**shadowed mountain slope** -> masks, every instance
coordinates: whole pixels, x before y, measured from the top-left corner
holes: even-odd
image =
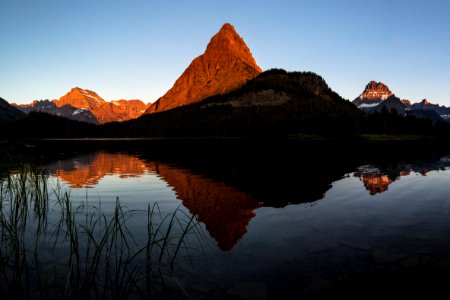
[[[341,134],[347,135],[355,133],[356,123],[361,121],[364,114],[348,101],[343,99],[330,89],[322,77],[310,72],[289,72],[275,69],[262,73],[239,88],[229,93],[210,97],[202,101],[158,113],[148,114],[137,119],[120,124],[105,124],[104,128],[106,136],[109,132],[126,136],[154,136],[175,137],[198,136],[268,136],[299,133],[320,133],[328,135]]]
[[[0,121],[13,121],[18,119],[19,118],[24,116],[25,114],[18,109],[11,105],[5,100],[1,98],[0,99]]]

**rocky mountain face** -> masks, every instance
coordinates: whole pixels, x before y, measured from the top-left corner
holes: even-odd
[[[59,107],[67,104],[80,109],[87,109],[92,112],[92,113],[100,124],[117,121],[124,121],[138,117],[146,110],[146,106],[141,100],[122,100],[107,102],[96,93],[92,91],[75,87],[69,93],[65,95],[58,100],[54,100],[54,103]]]
[[[413,103],[409,100],[397,98],[386,85],[380,82],[371,81],[366,87],[362,94],[352,102],[359,108],[369,113],[380,112],[385,108],[390,112],[394,109],[401,115],[408,115],[420,118],[430,119],[433,123],[450,119],[450,108],[436,104],[432,104],[425,99],[418,103]]]
[[[26,113],[33,111],[45,112],[75,120],[96,124],[101,124],[109,122],[130,120],[139,117],[147,108],[146,104],[139,100],[120,100],[108,102],[103,99],[95,92],[77,87],[75,87],[65,95],[58,99],[50,101],[48,100],[34,101],[33,103],[25,105],[16,105],[16,107]]]
[[[61,107],[65,105],[70,105],[77,108],[84,109],[88,109],[91,111],[98,109],[107,102],[102,98],[95,92],[77,87],[71,89],[68,93],[57,100],[53,100],[57,107]]]
[[[140,100],[136,99],[130,100],[126,100],[123,99],[119,100],[115,100],[111,101],[111,102],[116,110],[118,112],[122,111],[124,115],[124,120],[137,118],[143,114],[148,106]]]
[[[25,115],[24,113],[15,107],[11,105],[5,100],[1,98],[0,99],[0,121],[13,121]]]
[[[385,100],[394,94],[390,91],[390,90],[384,83],[380,82],[371,81],[366,87],[362,94],[360,96],[361,99],[373,100],[382,99],[380,100]]]
[[[229,92],[241,86],[262,72],[244,41],[230,24],[225,24],[215,36],[210,41],[206,49],[205,53],[194,59],[188,67],[178,79],[170,90],[147,109],[146,113],[152,113],[171,109],[180,106],[200,101],[208,97]]]
[[[93,112],[100,124],[111,122],[120,121],[124,121],[136,118],[143,114],[145,112],[146,106],[142,101],[138,100],[115,100],[117,101],[106,102],[98,108],[91,111]]]
[[[380,82],[370,81],[366,86],[362,94],[353,101],[354,104],[359,107],[373,107],[392,96],[394,95],[390,90],[384,83]]]
[[[133,137],[147,136],[158,137],[172,137],[234,136],[273,135],[290,133],[300,129],[309,132],[322,132],[328,134],[351,134],[365,114],[359,110],[351,103],[332,91],[322,77],[310,72],[288,72],[278,69],[271,69],[260,74],[255,78],[250,80],[242,86],[228,93],[211,96],[199,102],[157,113],[147,114],[139,118],[139,121],[130,120],[121,127],[114,124],[103,128],[120,136],[123,132],[129,135],[129,128],[133,128]]]

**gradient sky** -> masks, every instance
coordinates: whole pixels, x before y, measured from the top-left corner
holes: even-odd
[[[329,1],[311,0],[276,1],[194,0],[178,1],[119,0],[0,0],[0,96],[11,102],[27,103],[35,99],[56,99],[76,86],[93,90],[107,100],[122,99],[140,99],[146,102],[153,102],[167,91],[195,57],[203,53],[208,42],[226,21],[232,23],[250,48],[259,66],[264,70],[277,67],[292,71],[313,71],[324,77],[330,87],[344,97],[351,100],[358,96],[370,80],[383,81],[399,97],[417,101],[426,98],[433,102],[450,106],[450,1],[442,0]]]

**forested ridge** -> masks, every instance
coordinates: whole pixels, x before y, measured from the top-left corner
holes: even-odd
[[[92,125],[42,113],[31,113],[24,118],[11,122],[0,124],[5,129],[0,132],[2,138],[65,138],[98,137],[112,138],[125,137],[135,138],[144,137],[277,137],[295,134],[312,134],[328,137],[350,137],[362,134],[411,134],[449,136],[450,125],[440,122],[433,124],[431,120],[399,115],[394,111],[385,110],[368,115],[330,89],[322,77],[312,72],[289,72],[279,69],[273,69],[262,73],[233,92],[208,98],[200,102],[157,113],[143,115],[139,118],[123,122],[114,122],[101,125]]]

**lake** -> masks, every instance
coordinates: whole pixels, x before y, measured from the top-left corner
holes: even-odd
[[[149,209],[158,216],[154,224],[164,235],[173,224],[170,253],[157,264],[158,278],[153,296],[157,298],[242,299],[303,298],[334,295],[378,297],[387,293],[402,295],[429,295],[444,288],[450,266],[450,153],[447,149],[413,145],[376,145],[366,146],[319,143],[313,146],[302,144],[277,146],[266,142],[250,145],[224,141],[215,146],[167,145],[162,148],[137,145],[91,145],[85,147],[49,146],[28,147],[27,153],[40,153],[45,159],[39,164],[49,192],[48,225],[43,231],[50,236],[46,241],[58,241],[57,251],[46,242],[39,244],[43,259],[39,264],[77,267],[71,238],[69,233],[59,240],[50,234],[52,224],[59,224],[61,213],[56,204],[66,195],[72,206],[72,223],[80,222],[76,246],[81,249],[89,248],[84,237],[88,216],[116,216],[118,203],[126,213],[126,236],[138,246],[146,244]],[[38,288],[32,283],[25,295],[57,297],[68,294],[67,288]],[[136,281],[143,280],[140,260],[146,261],[141,252],[134,258],[122,261],[117,253],[111,254],[119,265],[129,263],[136,272]],[[22,245],[33,245],[37,222],[27,222]],[[139,282],[127,290],[126,298],[144,298],[149,294],[139,292],[143,284]],[[17,178],[28,171],[14,166],[4,178]],[[12,210],[7,197],[3,196],[3,208],[10,217]],[[117,247],[114,234],[110,244],[125,251],[123,239]],[[64,218],[64,233],[71,232],[68,220],[69,215]],[[10,282],[16,282],[17,272],[11,272]],[[95,273],[96,279],[106,275],[104,270]],[[175,222],[169,224],[174,212],[178,213]],[[92,233],[101,233],[101,228],[93,228]],[[24,289],[24,282],[15,287]],[[78,276],[85,276],[88,272],[82,271]],[[160,245],[156,257],[163,251]],[[59,275],[62,283],[66,275]],[[41,278],[50,278],[43,273]]]

